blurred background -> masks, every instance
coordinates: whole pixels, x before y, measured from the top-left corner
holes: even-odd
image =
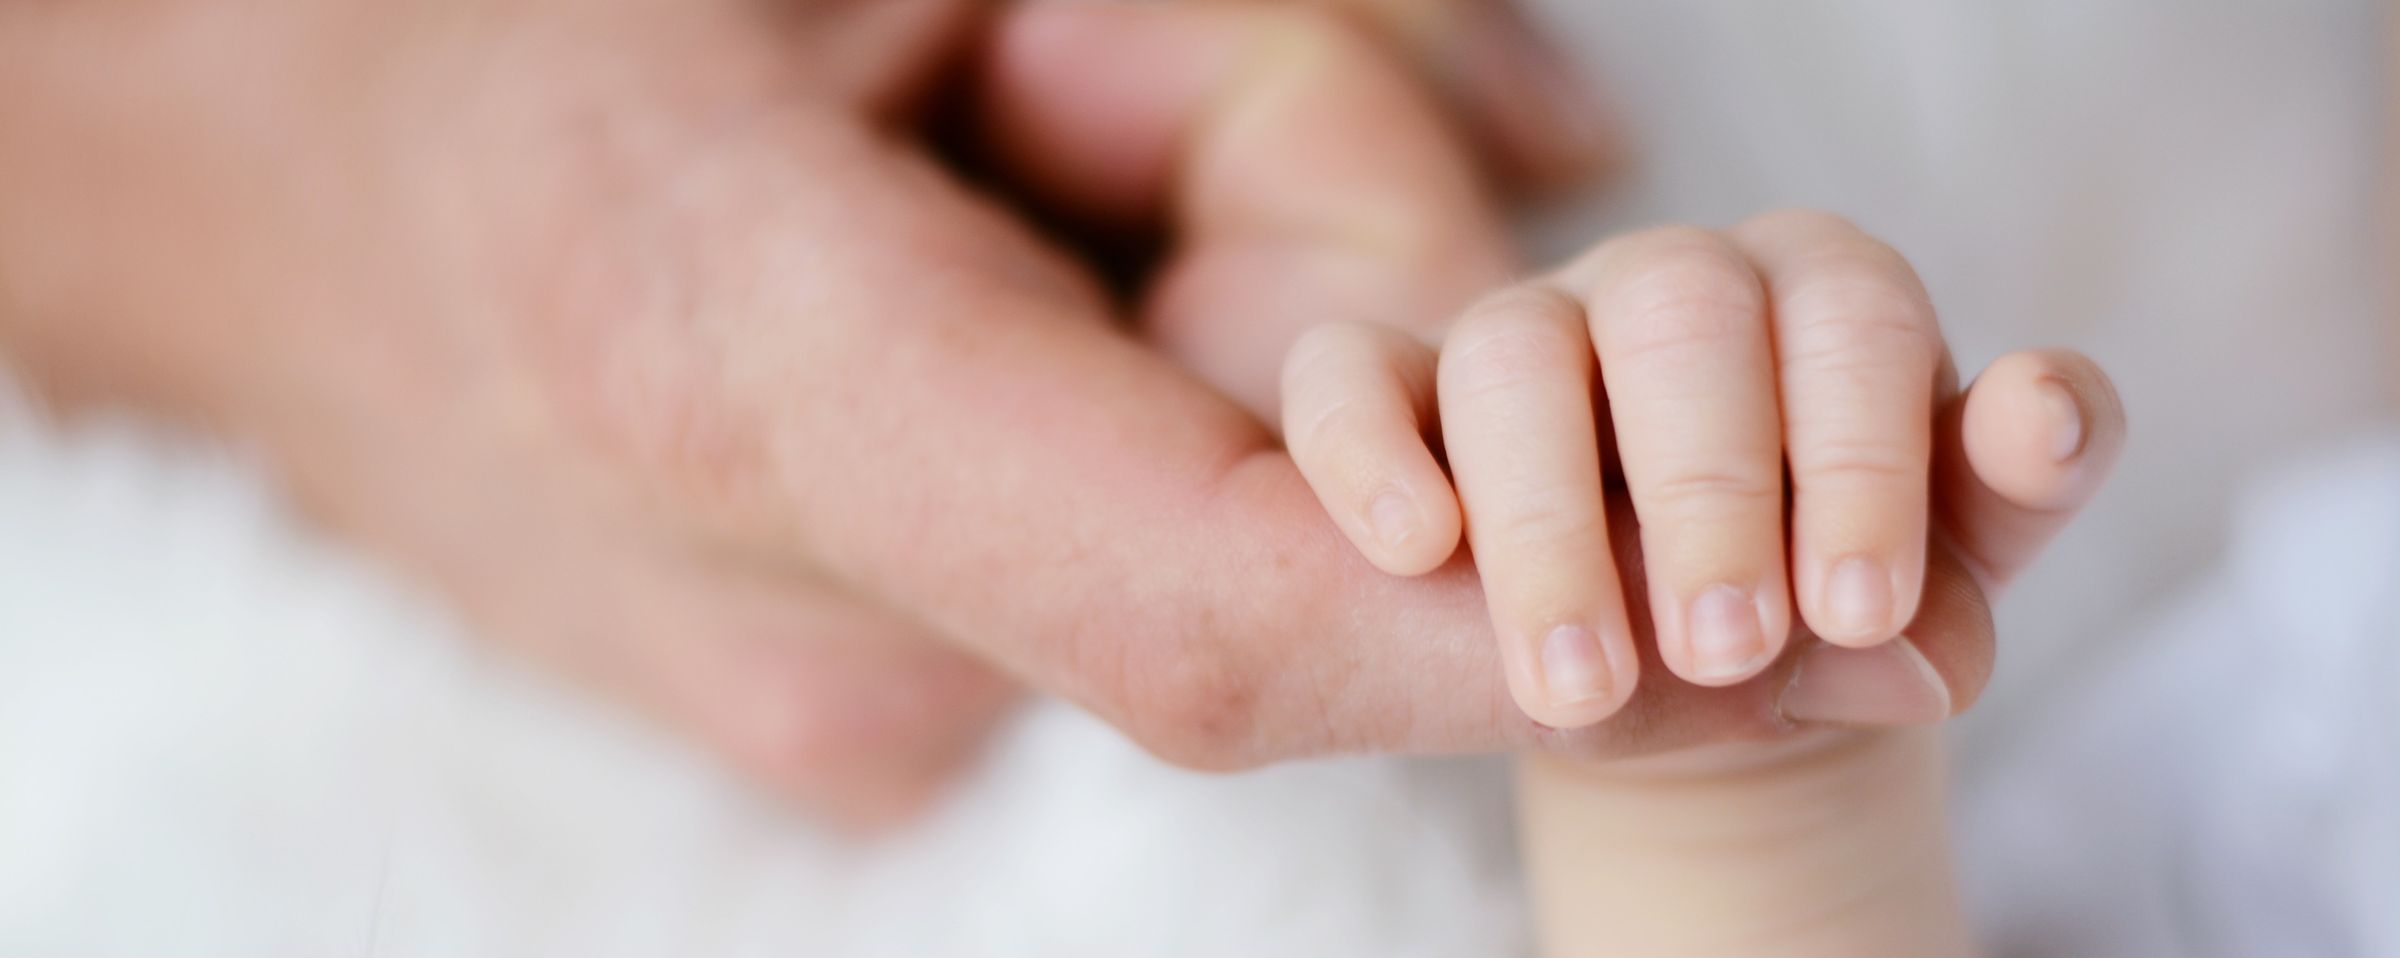
[[[1624,108],[1637,160],[1612,190],[1545,210],[1525,226],[1540,249],[1563,253],[1610,231],[1671,219],[1720,224],[1775,206],[1841,211],[1910,255],[1930,286],[1964,370],[2022,344],[2072,344],[2110,368],[2128,402],[2135,435],[2114,486],[2001,606],[2002,667],[1986,702],[1959,729],[1958,811],[1979,921],[2002,954],[2259,954],[2205,911],[2243,887],[2203,866],[2239,836],[2130,830],[2237,828],[2248,800],[2182,791],[2288,771],[2283,791],[2322,791],[2309,845],[2253,850],[2304,878],[2249,903],[2350,930],[2309,954],[2400,953],[2400,926],[2344,923],[2400,889],[2393,866],[2341,848],[2349,838],[2400,833],[2371,803],[2400,799],[2349,757],[2400,740],[2400,711],[2372,711],[2234,740],[2192,718],[2194,701],[2248,708],[2224,681],[2264,697],[2271,667],[2226,649],[2288,649],[2316,669],[2277,688],[2300,702],[2400,678],[2388,655],[2361,665],[2340,638],[2393,617],[2304,618],[2395,592],[2392,465],[2396,349],[2383,232],[2388,31],[2383,10],[2367,1],[2192,5],[2166,0],[1981,4],[1731,2],[1687,4],[1553,1],[1539,6]],[[969,786],[920,828],[879,843],[818,832],[665,735],[476,647],[440,609],[299,524],[261,478],[227,453],[128,420],[59,430],[17,403],[0,417],[0,954],[1108,954],[1491,955],[1525,947],[1504,780],[1491,760],[1342,760],[1212,778],[1161,767],[1101,725],[1054,705],[1031,709]],[[2348,579],[2285,585],[2275,575],[2340,559]],[[2159,773],[2117,790],[2105,771],[2148,761]],[[2238,626],[2286,601],[2303,611],[2260,632]]]

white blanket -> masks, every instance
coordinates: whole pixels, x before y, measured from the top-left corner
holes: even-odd
[[[2127,640],[2086,657],[2076,673],[2027,698],[2001,753],[1968,770],[1958,802],[1976,903],[1997,955],[2400,955],[2400,430],[2290,466],[2257,489],[2243,509],[2229,558]]]

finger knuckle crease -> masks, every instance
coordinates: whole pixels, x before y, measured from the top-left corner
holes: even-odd
[[[1366,331],[1346,322],[1313,327],[1301,335],[1294,343],[1287,356],[1286,371],[1289,376],[1317,375],[1336,368],[1372,350]]]
[[[1714,353],[1753,337],[1761,337],[1759,312],[1747,304],[1720,299],[1690,298],[1647,303],[1612,325],[1611,343],[1607,352],[1618,358],[1669,357],[1697,352]]]
[[[1930,302],[1922,292],[1885,283],[1847,279],[1822,279],[1807,281],[1785,290],[1778,314],[1796,337],[1833,340],[1854,345],[1877,342],[1927,349],[1938,346],[1940,341]]]
[[[1560,490],[1546,488],[1527,491],[1512,497],[1511,509],[1496,531],[1513,542],[1536,545],[1558,545],[1599,539],[1602,519],[1597,503],[1589,502]]]
[[[1575,324],[1580,312],[1580,305],[1565,293],[1553,287],[1536,283],[1522,283],[1486,294],[1470,305],[1459,324],[1466,329],[1529,323],[1564,326]]]
[[[1295,446],[1317,453],[1338,448],[1345,439],[1356,436],[1371,424],[1375,415],[1370,404],[1356,396],[1347,396],[1332,401],[1308,416],[1293,439]]]
[[[1454,349],[1444,351],[1442,363],[1453,380],[1466,389],[1495,388],[1582,367],[1589,346],[1567,330],[1555,326],[1529,323],[1483,329],[1459,342]]]
[[[1649,487],[1648,492],[1657,503],[1672,509],[1684,509],[1724,502],[1750,504],[1779,498],[1782,492],[1780,477],[1730,470],[1684,472],[1669,476]]]
[[[1925,470],[1917,459],[1899,447],[1878,443],[1822,443],[1809,452],[1794,457],[1794,485],[1804,488],[1836,484],[1860,484],[1887,485],[1905,482],[1922,482]]]

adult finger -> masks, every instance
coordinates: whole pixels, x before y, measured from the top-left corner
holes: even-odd
[[[1086,705],[1170,760],[1218,768],[1341,750],[1482,750],[1527,744],[1616,757],[1781,730],[1772,681],[1716,689],[1647,679],[1612,720],[1573,730],[1545,729],[1512,704],[1475,572],[1460,560],[1412,580],[1378,571],[1346,542],[1272,433],[1241,407],[1109,324],[1109,306],[1003,213],[879,130],[771,125],[711,153],[710,175],[687,177],[669,226],[694,224],[719,253],[682,261],[656,311],[593,303],[609,321],[529,330],[527,347],[566,357],[553,387],[583,394],[558,405],[603,454],[661,477],[654,498],[677,506],[676,530],[698,523],[719,549],[824,571],[845,591],[897,610],[1039,688]]]
[[[1154,342],[1271,422],[1277,405],[1275,372],[1259,356],[1281,356],[1304,328],[1346,320],[1426,330],[1514,271],[1514,253],[1466,151],[1401,67],[1342,17],[1298,5],[1190,4],[1030,4],[1013,9],[997,25],[980,82],[984,138],[1006,169],[1038,198],[1083,217],[1164,227],[1172,245],[1144,295],[1142,326]]]
[[[909,620],[805,577],[757,575],[670,552],[618,550],[587,550],[585,559],[519,570],[508,592],[468,590],[471,607],[503,644],[617,695],[723,757],[736,770],[831,823],[854,828],[880,828],[904,821],[934,801],[987,740],[1019,693],[1014,683]],[[576,620],[515,615],[529,601],[584,613]]]
[[[1437,94],[1497,181],[1513,195],[1538,196],[1584,186],[1625,162],[1627,147],[1621,122],[1593,79],[1558,40],[1556,32],[1516,0],[1305,0],[1342,10],[1398,51]]]

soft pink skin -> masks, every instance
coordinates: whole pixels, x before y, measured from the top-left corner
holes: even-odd
[[[972,754],[1021,681],[1084,703],[1171,760],[1220,769],[1327,751],[1551,747],[1610,757],[1782,733],[1775,678],[1708,689],[1650,674],[1614,721],[1568,734],[1538,727],[1509,703],[1474,572],[1460,559],[1418,579],[1393,579],[1356,556],[1257,414],[1275,408],[1273,361],[1308,324],[1356,317],[1427,329],[1514,269],[1475,164],[1407,76],[1343,22],[1278,7],[1032,5],[980,31],[965,0],[818,3],[784,11],[747,3],[213,4],[164,0],[129,6],[18,5],[0,12],[0,345],[60,403],[137,403],[217,430],[261,451],[317,517],[453,599],[488,635],[638,702],[809,806],[857,821],[905,814]],[[953,176],[905,129],[928,77],[972,61],[980,141],[1025,200],[1065,214],[1172,226],[1179,241],[1135,318],[1171,358],[1130,337],[1085,267]],[[2044,527],[1965,471],[1937,472],[1960,548],[1932,553],[1927,599],[1911,632],[1964,707],[1987,675],[1991,626],[1965,561]],[[1632,537],[1617,535],[1635,623],[1644,622]],[[2115,441],[2095,418],[2093,449]]]
[[[1185,722],[1184,713],[1226,707],[1213,656],[1149,651],[1214,638],[1213,607],[1241,594],[1243,574],[1197,588],[1190,569],[1288,548],[1339,560],[1310,509],[1263,507],[1218,547],[1192,545],[1233,463],[1271,454],[1267,434],[1222,395],[1128,343],[1084,270],[999,206],[964,189],[905,129],[929,78],[975,65],[988,152],[1013,165],[1018,189],[1065,214],[1124,202],[1133,221],[1165,219],[1163,182],[1208,150],[1221,170],[1181,189],[1171,217],[1202,237],[1159,299],[1160,337],[1243,292],[1268,286],[1437,317],[1461,288],[1509,268],[1483,188],[1420,93],[1437,90],[1466,126],[1503,128],[1480,157],[1513,192],[1576,179],[1609,160],[1613,139],[1556,80],[1555,62],[1500,6],[1363,0],[1169,13],[1217,24],[1193,42],[1162,21],[1132,50],[1066,16],[1014,16],[986,31],[972,0],[811,0],[797,4],[562,2],[451,5],[151,0],[127,5],[12,5],[0,22],[0,349],[60,406],[139,403],[255,446],[322,520],[452,598],[487,635],[627,696],[813,809],[853,822],[902,818],[971,756],[1016,691],[994,663],[1109,710],[1183,752],[1215,751],[1231,721]],[[1433,141],[1424,163],[1385,163],[1347,199],[1427,244],[1397,263],[1246,215],[1311,192],[1310,141],[1280,138],[1299,120],[1357,115],[1353,133]],[[1248,100],[1269,126],[1192,141],[1196,116]],[[1293,732],[1287,751],[1404,738],[1390,727]],[[1250,53],[1271,46],[1288,58],[1283,80],[1254,85]],[[1042,59],[1043,47],[1120,75],[1102,84]],[[1265,328],[1259,368],[1269,381],[1288,332]],[[1086,134],[1062,150],[1037,146],[1053,126]],[[1138,653],[1115,649],[1114,627],[1150,637]],[[1390,52],[1421,70],[1422,89],[1385,61]],[[1293,63],[1332,82],[1295,85]],[[1430,256],[1458,269],[1413,276]]]
[[[1954,878],[1942,811],[1943,764],[1937,730],[1888,726],[1935,720],[1951,712],[1946,690],[1931,682],[1912,687],[1904,678],[1925,675],[1927,665],[1905,638],[1861,650],[1818,642],[1803,655],[1780,704],[1788,713],[1850,727],[1759,745],[1729,745],[1598,765],[1530,754],[1519,765],[1520,834],[1543,955],[1974,955]],[[2069,352],[2025,352],[2004,357],[1986,370],[1963,400],[1947,403],[1935,432],[1936,477],[1978,476],[1983,494],[1939,485],[1934,501],[1951,508],[1935,528],[1972,530],[1961,540],[1979,583],[1998,589],[2104,478],[2122,435],[2122,412],[2095,367]]]
[[[1630,700],[1638,674],[1622,586],[1611,551],[1604,479],[1622,482],[1638,520],[1658,655],[1683,681],[1720,687],[1750,680],[1778,659],[1796,607],[1824,641],[1859,650],[1892,641],[1915,616],[1926,574],[1937,405],[1957,398],[1929,297],[1903,258],[1847,222],[1823,213],[1788,211],[1760,216],[1722,232],[1670,226],[1611,239],[1553,273],[1486,297],[1462,313],[1437,350],[1409,337],[1354,324],[1319,327],[1298,343],[1284,370],[1286,442],[1339,526],[1377,567],[1406,576],[1438,568],[1465,538],[1477,561],[1515,699],[1531,717],[1557,728],[1601,722]],[[2027,353],[2003,358],[1950,441],[1969,454],[1970,471],[2015,504],[2072,511],[2107,469],[2104,457],[2075,483],[2060,485],[2064,463],[2079,460],[2092,430],[2113,436],[2117,414],[2105,376],[2075,355]],[[1855,599],[1843,593],[1849,566],[1866,570]],[[1445,446],[1454,492],[1428,443]],[[1832,702],[1812,696],[1810,710],[1831,713]]]

